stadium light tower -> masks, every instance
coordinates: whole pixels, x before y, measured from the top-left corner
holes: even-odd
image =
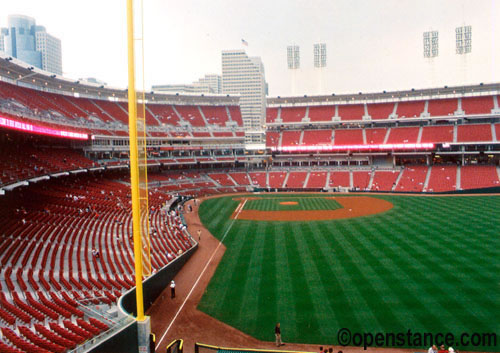
[[[470,25],[466,26],[464,25],[455,29],[456,47],[456,54],[461,56],[461,63],[462,79],[464,85],[468,81],[467,74],[467,54],[471,53],[472,49],[472,28]]]
[[[319,94],[323,93],[323,79],[324,69],[327,65],[326,43],[315,43],[314,46],[313,52],[314,56],[314,66],[317,70],[318,68],[319,80],[318,78],[319,84]]]
[[[457,27],[455,31],[456,33],[456,54],[462,55],[465,54],[471,53],[472,49],[472,28],[469,24],[469,26],[465,26]]]
[[[424,58],[433,58],[438,56],[439,52],[439,35],[438,31],[428,31],[423,33],[423,50]]]
[[[291,87],[292,95],[296,95],[296,73],[297,71],[300,67],[300,50],[299,46],[295,45],[289,45],[291,46],[287,46],[287,64],[288,68],[291,73]]]

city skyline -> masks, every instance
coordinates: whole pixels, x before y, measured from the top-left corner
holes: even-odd
[[[305,94],[366,92],[496,82],[500,81],[500,71],[498,63],[500,56],[500,3],[493,1],[449,0],[435,1],[425,0],[420,2],[388,0],[383,2],[367,1],[342,1],[334,2],[315,0],[312,5],[301,1],[291,3],[278,0],[269,4],[263,0],[234,2],[219,0],[208,3],[198,1],[187,3],[153,0],[145,5],[145,86],[192,82],[208,73],[222,74],[220,56],[222,51],[242,48],[242,37],[249,45],[244,47],[249,56],[260,56],[266,68],[266,76],[271,96],[291,94],[286,55],[286,47],[292,43],[303,48],[306,54],[301,59],[301,67],[296,74],[297,95]],[[21,0],[3,4],[5,16],[0,19],[0,27],[5,27],[7,14],[22,14],[34,17],[63,42],[64,70],[63,75],[68,78],[95,77],[114,87],[127,87],[125,7],[122,1],[113,0],[102,2],[90,0],[84,5],[55,0],[50,0],[42,4],[35,1]],[[325,43],[328,49],[328,65],[322,72],[323,91],[319,91],[311,50],[314,43]],[[465,55],[456,55],[455,29],[464,26],[473,26],[474,43],[472,52]],[[428,31],[439,31],[439,55],[430,62],[422,56],[422,34]]]

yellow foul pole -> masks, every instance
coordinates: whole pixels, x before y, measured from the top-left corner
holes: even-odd
[[[134,35],[133,0],[127,0],[128,55],[128,102],[129,120],[130,152],[131,187],[132,195],[133,234],[134,244],[135,268],[136,290],[137,316],[137,321],[144,321],[143,293],[142,282],[142,258],[141,231],[139,181],[138,150],[137,133],[137,109],[135,83]]]

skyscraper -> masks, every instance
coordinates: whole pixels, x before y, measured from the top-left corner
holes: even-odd
[[[265,133],[264,129],[267,87],[265,80],[264,66],[260,57],[249,57],[244,50],[228,50],[222,52],[222,91],[226,94],[239,94],[241,111],[245,130],[245,139],[247,143],[263,143]]]
[[[8,28],[2,28],[0,32],[0,48],[9,55],[34,66],[50,72],[62,75],[62,65],[61,44],[60,40],[47,33],[45,27],[36,25],[35,19],[27,16],[19,15],[10,15],[8,18]]]

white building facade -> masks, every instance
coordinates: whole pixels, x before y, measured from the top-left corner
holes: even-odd
[[[225,94],[236,94],[240,95],[240,107],[245,130],[245,140],[247,144],[260,144],[264,142],[265,132],[266,101],[267,87],[265,76],[264,66],[260,57],[249,57],[244,50],[228,50],[222,52],[222,92]]]

